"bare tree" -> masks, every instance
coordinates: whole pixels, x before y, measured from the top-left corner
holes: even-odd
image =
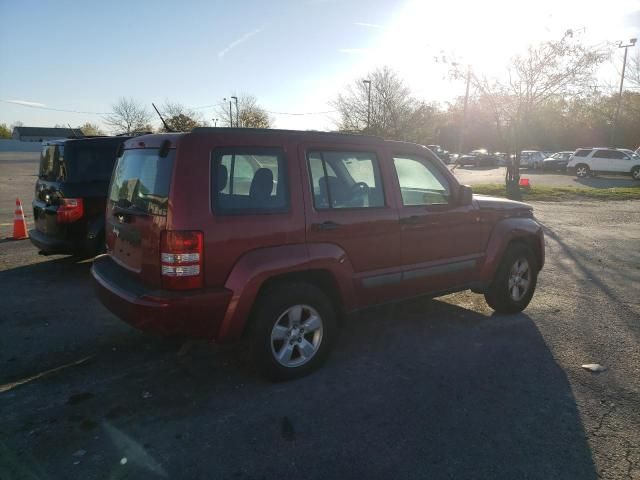
[[[260,107],[255,96],[244,94],[238,95],[237,112],[235,102],[231,102],[231,110],[228,103],[221,104],[216,110],[216,117],[218,117],[223,125],[229,127],[233,123],[233,127],[246,128],[271,128],[272,120],[267,111]]]
[[[184,106],[180,103],[167,101],[161,108],[162,113],[171,131],[182,132],[188,132],[197,127],[204,126],[205,124],[200,114],[194,110]],[[160,131],[166,131],[163,125]]]
[[[395,72],[386,66],[369,73],[365,78],[358,79],[332,102],[332,106],[338,111],[339,117],[337,125],[340,130],[354,132],[364,132],[388,138],[421,142],[427,142],[432,139],[434,126],[433,121],[436,110],[435,106],[419,101],[412,97],[409,89]]]
[[[110,126],[114,133],[120,133],[131,134],[136,132],[149,131],[145,129],[150,125],[152,117],[151,112],[141,104],[130,98],[121,97],[112,107],[112,113],[105,118],[105,123]]]
[[[640,89],[640,49],[636,49],[635,54],[630,56],[628,60],[625,75],[625,79],[629,86],[634,89]]]
[[[610,57],[610,48],[601,49],[587,46],[575,39],[573,30],[568,30],[560,40],[544,42],[536,46],[530,46],[526,53],[513,58],[508,67],[506,80],[499,79],[476,73],[470,73],[470,80],[478,93],[488,101],[491,108],[499,136],[504,139],[503,143],[510,146],[506,149],[517,152],[511,177],[507,182],[507,187],[517,185],[520,160],[518,152],[532,140],[529,135],[531,119],[536,110],[554,98],[570,99],[587,91],[591,87],[596,67]],[[468,73],[467,68],[454,63],[452,71],[454,77],[465,79]]]
[[[585,45],[573,39],[573,31],[568,30],[561,40],[544,42],[536,46],[530,46],[526,54],[514,57],[508,68],[508,81],[490,79],[485,76],[471,75],[472,81],[479,92],[487,97],[493,108],[498,128],[506,123],[512,126],[517,137],[517,143],[528,140],[524,136],[532,113],[540,106],[554,97],[570,98],[583,93],[590,88],[596,67],[608,58],[610,54],[609,50],[602,51]]]

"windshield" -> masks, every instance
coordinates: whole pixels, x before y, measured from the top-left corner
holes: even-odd
[[[124,209],[141,211],[154,215],[167,216],[168,197],[175,151],[171,150],[166,157],[162,158],[158,155],[159,149],[137,149],[126,151],[116,164],[109,193],[109,200],[116,206]]]

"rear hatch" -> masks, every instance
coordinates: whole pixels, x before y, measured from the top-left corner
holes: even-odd
[[[43,147],[33,203],[35,228],[39,231],[50,236],[60,238],[65,237],[71,230],[78,231],[86,219],[104,215],[105,203],[109,182],[115,161],[118,143],[110,139],[91,139],[71,140],[50,144]]]
[[[41,153],[40,163],[33,204],[33,213],[35,228],[39,231],[53,237],[61,237],[64,233],[64,227],[57,222],[57,211],[60,200],[64,195],[60,185],[66,180],[66,174],[63,163],[64,147],[64,143],[43,146]]]
[[[107,251],[115,262],[127,270],[137,275],[146,283],[159,288],[161,281],[160,244],[162,232],[166,229],[169,203],[169,192],[173,170],[175,150],[162,151],[158,148],[126,149],[117,161],[109,190],[106,213],[106,235]]]

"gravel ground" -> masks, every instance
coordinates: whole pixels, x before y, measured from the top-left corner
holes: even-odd
[[[223,347],[154,337],[134,331],[105,310],[93,297],[87,262],[77,263],[66,257],[40,257],[28,241],[0,242],[0,329],[0,478],[239,478],[425,478],[640,479],[640,250],[640,202],[535,203],[536,214],[547,230],[547,262],[531,305],[521,315],[492,315],[482,297],[468,292],[370,310],[349,321],[328,364],[314,375],[290,383],[272,384],[260,380],[246,367],[242,346]],[[582,363],[602,363],[608,370],[597,375],[581,368]]]

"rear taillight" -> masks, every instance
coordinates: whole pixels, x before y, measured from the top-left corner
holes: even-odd
[[[161,264],[162,284],[163,288],[178,290],[194,289],[203,287],[203,233],[196,231],[163,231],[161,238]]]
[[[61,198],[57,211],[57,219],[58,223],[72,223],[82,218],[84,213],[83,201],[81,198],[77,199],[69,198]]]

